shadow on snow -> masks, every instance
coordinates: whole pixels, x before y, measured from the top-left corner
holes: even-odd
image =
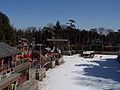
[[[116,58],[107,58],[109,59],[105,59],[100,61],[89,61],[91,62],[99,64],[100,65],[95,65],[91,64],[87,63],[89,64],[77,64],[74,66],[82,67],[80,66],[85,66],[84,71],[85,73],[83,75],[96,77],[100,77],[106,79],[112,79],[112,80],[120,82],[120,65],[116,60]],[[79,74],[81,73],[77,72],[75,72]]]

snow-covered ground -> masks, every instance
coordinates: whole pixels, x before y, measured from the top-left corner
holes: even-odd
[[[39,90],[120,90],[120,63],[119,65],[117,61],[116,63],[116,57],[118,56],[112,55],[94,55],[96,56],[92,59],[85,59],[81,57],[80,58],[78,54],[77,55],[69,56],[64,56],[65,63],[61,65],[56,67],[53,69],[48,70],[47,72],[46,79],[45,77],[42,82],[41,80],[39,83]]]

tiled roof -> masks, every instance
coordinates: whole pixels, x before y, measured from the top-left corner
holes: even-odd
[[[19,51],[14,48],[3,42],[0,42],[0,58],[3,58],[8,57],[12,55],[20,54],[20,51]]]

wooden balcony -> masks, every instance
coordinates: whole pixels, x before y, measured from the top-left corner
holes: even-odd
[[[31,62],[27,62],[22,64],[21,64],[15,67],[15,72],[19,73],[20,72],[30,67],[33,63]]]
[[[4,79],[0,81],[0,90],[1,90],[8,86],[9,85],[10,85],[14,82],[19,79],[20,75],[21,74],[14,74],[10,75],[9,77],[7,77]]]

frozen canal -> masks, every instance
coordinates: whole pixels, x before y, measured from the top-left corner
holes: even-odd
[[[116,61],[116,57],[114,54],[113,56],[109,55],[94,55],[96,56],[92,59],[85,59],[81,57],[78,56],[80,55],[75,55],[71,56],[64,56],[65,63],[53,69],[48,70],[47,73],[46,78],[44,78],[42,82],[39,82],[39,90],[120,90],[120,63],[119,65]]]

